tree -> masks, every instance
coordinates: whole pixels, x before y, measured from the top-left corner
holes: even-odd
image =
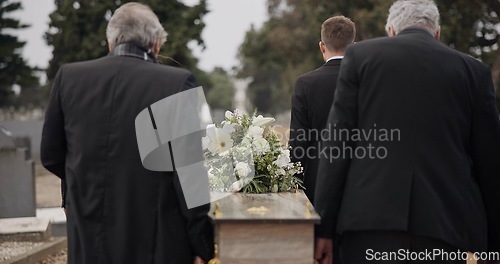
[[[238,77],[252,77],[253,81],[249,85],[248,94],[252,102],[260,111],[274,114],[289,109],[291,93],[296,78],[300,75],[316,68],[323,63],[318,47],[321,23],[329,17],[336,15],[344,15],[351,18],[356,23],[357,35],[356,40],[360,41],[386,35],[384,27],[386,22],[388,10],[393,1],[377,0],[343,0],[339,1],[317,0],[268,0],[268,10],[269,18],[259,30],[253,28],[247,32],[244,42],[241,46],[239,55],[242,65],[238,72]],[[496,0],[481,1],[477,0],[437,0],[437,4],[440,10],[442,25],[442,42],[458,50],[468,53],[493,67],[493,73],[495,84],[500,86],[500,55],[497,51],[499,44],[498,29],[500,10],[500,3]],[[500,96],[498,100],[500,107]]]
[[[276,95],[282,85],[281,75],[282,69],[282,56],[278,54],[277,49],[269,48],[269,42],[267,38],[270,34],[266,31],[270,29],[269,22],[264,25],[263,30],[259,31],[252,28],[246,35],[244,43],[240,48],[240,59],[242,62],[242,68],[239,70],[238,77],[252,77],[253,81],[249,84],[248,93],[250,100],[256,108],[263,112],[270,113],[275,113],[286,106],[281,105],[285,102]]]
[[[206,94],[206,98],[208,103],[212,109],[222,109],[224,110],[233,108],[233,101],[235,93],[235,88],[233,83],[229,75],[224,69],[220,68],[215,68],[212,72],[208,74],[210,81],[211,87],[207,87],[208,91]]]
[[[12,106],[16,108],[24,104],[30,103],[34,104],[38,103],[34,94],[39,89],[39,80],[35,73],[36,69],[28,66],[26,62],[21,55],[21,51],[25,44],[25,42],[20,41],[17,36],[7,33],[28,27],[27,25],[23,24],[18,20],[8,16],[11,12],[16,11],[22,8],[21,3],[7,0],[0,0],[0,41],[2,44],[0,48],[0,108]],[[14,85],[20,89],[20,96],[16,96],[13,90]],[[27,98],[31,100],[22,100]]]
[[[472,1],[468,0],[441,0],[437,2],[441,10],[442,24],[442,40],[451,47],[471,55],[481,60],[492,67],[492,74],[497,96],[497,108],[500,109],[500,54],[498,50],[500,42],[498,26],[500,22],[500,2],[497,0]]]
[[[65,0],[55,0],[56,9],[50,16],[50,27],[45,36],[47,43],[53,47],[53,57],[50,62],[47,71],[48,81],[52,80],[60,67],[66,63],[94,59],[104,56],[108,53],[108,46],[105,31],[112,12],[122,4],[130,1],[110,0],[87,0],[83,1]],[[169,35],[166,44],[162,47],[159,60],[162,63],[185,68],[195,72],[201,83],[207,78],[197,67],[197,61],[187,46],[188,42],[193,41],[204,47],[201,33],[204,27],[203,16],[208,12],[205,0],[200,0],[199,4],[192,7],[187,6],[178,0],[163,1],[147,0],[142,2],[149,5],[159,18]]]
[[[384,1],[369,0],[357,1],[358,7],[354,10],[351,1],[303,0],[268,0],[268,9],[269,19],[259,31],[253,28],[247,32],[245,39],[240,48],[239,56],[243,66],[238,71],[238,77],[252,77],[253,81],[249,85],[248,94],[255,107],[262,112],[275,114],[290,108],[290,97],[296,79],[299,75],[312,70],[324,63],[317,44],[320,40],[320,30],[322,22],[328,17],[341,14],[352,17],[349,13],[357,13],[361,15],[373,9],[377,10],[385,6]],[[380,32],[380,27],[374,27],[372,21],[378,19],[376,11],[370,18],[367,17],[366,29],[357,38],[367,38],[377,36]],[[330,10],[337,10],[331,13]]]

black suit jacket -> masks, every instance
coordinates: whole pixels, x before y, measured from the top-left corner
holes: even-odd
[[[396,37],[370,40],[353,45],[347,49],[340,73],[333,106],[327,122],[337,125],[337,133],[341,129],[361,129],[367,132],[379,131],[378,139],[359,140],[354,136],[347,140],[333,140],[325,142],[325,147],[342,149],[344,143],[347,147],[368,149],[370,142],[374,148],[384,147],[387,151],[387,158],[349,158],[348,152],[345,158],[321,160],[318,174],[315,205],[323,220],[318,232],[319,236],[332,237],[335,231],[339,233],[348,230],[399,230],[441,239],[462,249],[471,251],[500,250],[500,125],[490,70],[484,64],[469,56],[448,48],[437,41],[426,30],[419,28],[411,28],[403,31]],[[392,140],[383,140],[381,129],[396,129],[400,131],[399,138],[395,132]]]
[[[69,263],[192,263],[194,255],[209,259],[212,253],[213,234],[207,214],[209,205],[188,210],[176,175],[172,172],[155,172],[146,170],[141,163],[135,131],[135,119],[138,113],[159,100],[176,93],[196,86],[194,77],[189,71],[157,64],[152,57],[145,61],[143,52],[133,46],[127,56],[109,56],[91,61],[69,64],[60,68],[55,79],[46,113],[42,137],[41,158],[43,165],[66,182],[65,204],[67,211],[67,220]]]
[[[304,169],[303,177],[306,196],[313,202],[314,198],[314,191],[316,182],[317,168],[319,160],[318,154],[319,132],[324,129],[333,100],[333,97],[335,92],[338,74],[340,67],[341,59],[334,59],[329,61],[319,68],[303,75],[297,79],[292,96],[292,104],[290,128],[290,137],[289,144],[292,148],[291,153],[291,157],[294,162],[301,162]]]

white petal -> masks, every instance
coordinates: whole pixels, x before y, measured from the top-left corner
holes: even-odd
[[[273,118],[265,118],[261,115],[258,116],[253,118],[252,123],[252,125],[258,126],[262,127],[267,125],[275,121],[275,119]]]
[[[210,138],[213,142],[217,137],[217,129],[215,125],[213,124],[211,124],[207,126],[206,131],[206,136]]]
[[[233,132],[234,130],[234,125],[229,123],[225,123],[222,128],[221,130],[226,133],[229,134]]]
[[[203,137],[202,140],[202,147],[204,150],[208,149],[208,147],[211,142],[210,138],[207,136],[205,137]]]
[[[240,191],[243,187],[243,180],[239,180],[235,182],[229,187],[228,191],[229,190],[231,192],[236,192]]]
[[[248,130],[248,134],[255,138],[262,137],[263,133],[264,133],[264,129],[258,126],[250,126]]]

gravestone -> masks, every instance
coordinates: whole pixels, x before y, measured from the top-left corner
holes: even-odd
[[[0,218],[25,217],[36,216],[36,207],[34,169],[34,162],[29,158],[28,148],[18,148],[15,143],[13,136],[10,132],[0,127]]]
[[[33,160],[37,160],[40,156],[41,138],[44,120],[31,120],[27,121],[15,120],[0,120],[0,126],[9,131],[10,131],[15,138],[15,142],[18,147],[24,146],[29,148]],[[21,138],[29,138],[29,145],[24,145],[28,142],[22,142],[25,140]]]

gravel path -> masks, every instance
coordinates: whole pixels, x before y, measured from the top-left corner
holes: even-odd
[[[44,260],[38,262],[35,264],[66,264],[67,262],[67,250],[65,249],[57,253],[51,255],[47,258]]]
[[[6,241],[4,242],[0,242],[0,262],[22,254],[27,252],[32,249],[45,243],[43,242],[16,242]]]

